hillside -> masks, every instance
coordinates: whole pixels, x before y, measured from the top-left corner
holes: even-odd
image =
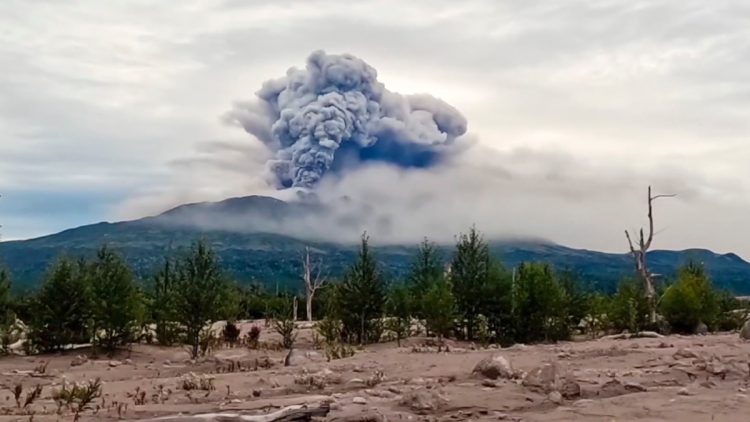
[[[71,256],[91,256],[100,245],[106,243],[123,253],[141,278],[148,278],[166,257],[181,253],[196,239],[203,238],[210,242],[217,251],[228,273],[241,282],[256,282],[271,286],[297,286],[300,269],[300,252],[308,244],[322,255],[331,275],[340,275],[356,255],[356,246],[325,242],[306,242],[294,237],[263,232],[264,228],[279,224],[286,217],[323,211],[322,207],[313,203],[289,203],[266,197],[243,197],[219,202],[183,205],[157,216],[132,221],[93,224],[34,239],[0,243],[0,260],[11,269],[16,287],[24,290],[38,284],[49,266],[56,258],[64,254]],[[528,241],[500,241],[491,243],[492,253],[509,266],[525,261],[548,261],[558,268],[576,270],[591,287],[612,292],[619,280],[632,274],[632,263],[627,255],[575,249],[547,242]],[[649,257],[652,270],[667,277],[673,275],[677,267],[689,259],[704,262],[718,286],[740,294],[750,294],[750,264],[734,254],[719,255],[707,250],[694,249],[682,251],[653,251]],[[373,248],[391,278],[403,277],[407,272],[417,245],[393,245]],[[243,215],[242,232],[229,231],[210,224]],[[443,245],[444,258],[449,259],[453,245]]]

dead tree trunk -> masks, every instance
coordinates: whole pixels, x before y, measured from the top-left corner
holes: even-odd
[[[627,230],[625,230],[625,234],[629,244],[630,252],[634,260],[636,271],[640,278],[644,281],[645,293],[649,308],[649,323],[656,323],[656,293],[653,280],[653,275],[649,270],[647,264],[647,254],[653,240],[654,234],[653,203],[656,199],[677,196],[672,194],[666,195],[658,195],[652,196],[651,186],[648,187],[648,217],[649,223],[648,232],[648,236],[644,237],[644,231],[641,227],[636,246]]]
[[[319,260],[317,263],[312,263],[311,260],[309,247],[305,247],[305,253],[303,259],[303,278],[305,285],[306,311],[307,321],[311,322],[313,320],[312,313],[312,305],[314,296],[317,290],[323,287],[327,282],[327,278],[322,275],[323,268],[322,261]]]

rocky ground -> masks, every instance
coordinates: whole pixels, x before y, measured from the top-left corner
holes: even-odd
[[[750,412],[750,345],[734,334],[682,337],[591,340],[556,344],[473,350],[471,345],[451,343],[450,351],[438,353],[429,339],[412,338],[397,348],[396,343],[378,344],[359,351],[352,357],[328,362],[323,351],[313,349],[309,330],[304,330],[288,366],[284,366],[286,351],[226,348],[215,351],[211,357],[192,362],[184,349],[140,345],[111,359],[86,357],[85,349],[52,356],[7,357],[0,360],[0,421],[73,421],[75,404],[59,406],[52,397],[65,385],[101,378],[103,393],[81,412],[79,420],[149,420],[171,416],[213,413],[244,415],[264,415],[295,404],[330,412],[320,420],[343,421],[447,421],[470,420],[547,421],[743,421]],[[230,417],[211,416],[200,420],[243,420],[238,416]],[[41,386],[40,396],[24,406],[37,385]],[[273,345],[278,339],[264,331],[262,340]],[[17,404],[13,392],[17,385],[24,387]],[[182,416],[170,420],[199,420]]]

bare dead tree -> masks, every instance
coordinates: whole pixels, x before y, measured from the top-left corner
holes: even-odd
[[[311,261],[310,248],[306,245],[304,255],[302,260],[303,266],[303,278],[305,285],[306,309],[307,321],[312,321],[312,305],[314,296],[317,291],[325,286],[328,281],[327,277],[323,273],[324,267],[321,259],[314,263]]]
[[[670,194],[652,195],[652,190],[650,185],[648,188],[648,218],[649,222],[648,235],[644,237],[644,228],[640,229],[637,245],[634,244],[629,232],[625,229],[625,234],[628,241],[631,255],[634,260],[636,271],[644,282],[645,292],[649,307],[649,320],[652,324],[656,322],[656,294],[653,279],[653,273],[650,272],[647,265],[647,254],[651,246],[654,235],[653,202],[660,198],[676,197],[676,194]]]

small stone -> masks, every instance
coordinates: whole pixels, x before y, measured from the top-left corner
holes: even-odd
[[[497,386],[496,382],[493,381],[488,379],[484,379],[486,380],[482,380],[481,384],[482,386],[492,388],[496,388]]]
[[[683,387],[677,393],[678,395],[685,396],[690,396],[691,394],[688,389]]]
[[[684,348],[679,348],[673,355],[674,359],[689,358],[698,358],[699,356],[697,353],[690,349]]]
[[[133,361],[130,359],[126,359],[122,362],[126,365],[133,365]]]
[[[118,367],[122,365],[122,362],[114,360],[112,360],[108,362],[109,367],[115,368],[113,367]]]
[[[550,401],[556,404],[562,404],[563,400],[562,394],[557,391],[553,391],[549,393],[548,398]]]
[[[367,400],[365,398],[357,396],[352,399],[352,403],[355,404],[361,405],[365,405],[367,404]]]
[[[648,391],[646,387],[638,383],[634,382],[626,382],[624,385],[625,389],[632,392],[643,392]]]
[[[73,367],[80,366],[88,362],[88,360],[87,356],[83,355],[78,355],[71,361],[70,366]]]

